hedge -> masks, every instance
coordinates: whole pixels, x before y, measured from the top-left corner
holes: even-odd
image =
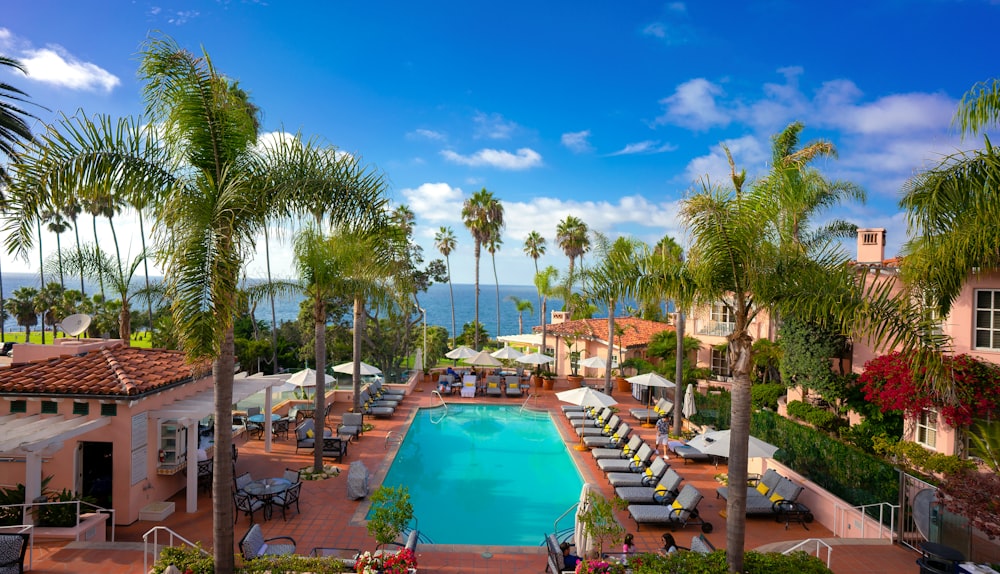
[[[720,550],[707,554],[692,552],[676,552],[669,555],[643,554],[628,560],[628,570],[635,574],[728,574],[728,568],[725,552]],[[763,553],[749,551],[744,554],[744,572],[748,574],[829,574],[833,573],[820,559],[800,551],[785,555],[777,553]]]

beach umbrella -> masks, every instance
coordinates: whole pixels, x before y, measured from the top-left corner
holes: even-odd
[[[589,483],[584,483],[581,490],[580,498],[575,516],[574,535],[574,542],[576,549],[577,555],[583,557],[590,556],[594,549],[594,541],[587,531],[586,527],[579,518],[580,515],[588,510],[590,504],[589,497],[590,492],[599,492],[596,486]]]
[[[683,401],[682,410],[684,417],[690,419],[697,411],[694,395],[693,384],[688,384]]]
[[[489,353],[484,350],[473,356],[465,359],[465,362],[475,366],[500,366],[503,364]]]
[[[354,362],[347,362],[334,366],[332,371],[339,373],[353,375],[354,369]],[[360,362],[360,375],[378,375],[382,373],[380,369],[364,362]]]
[[[674,383],[654,372],[650,372],[625,379],[631,383],[651,387],[659,387],[664,388],[675,387]],[[648,401],[646,422],[642,424],[646,426],[651,426],[651,418],[649,412],[651,409],[651,404],[652,392],[649,392],[647,397]]]
[[[598,356],[593,356],[579,361],[579,366],[589,368],[606,368],[606,361],[602,357]]]
[[[464,345],[462,345],[452,350],[445,354],[446,357],[450,359],[464,359],[472,357],[476,355],[476,351]]]
[[[310,368],[306,368],[295,373],[288,377],[282,385],[272,387],[272,393],[290,392],[302,388],[314,388],[316,380],[316,371]],[[325,378],[325,383],[333,383],[334,379],[331,375],[327,374]]]
[[[703,453],[722,458],[728,458],[730,446],[731,430],[722,430],[720,431],[711,431],[692,438],[687,444]],[[771,458],[779,448],[755,437],[749,436],[748,458]]]
[[[556,393],[556,397],[560,400],[578,406],[599,408],[612,406],[618,403],[614,398],[606,394],[588,387],[578,387],[573,389]]]
[[[504,360],[517,359],[525,355],[523,353],[516,349],[505,345],[503,348],[490,354],[495,358]]]
[[[516,359],[516,361],[524,364],[541,365],[554,362],[555,359],[542,353],[536,352],[534,353],[530,353]]]

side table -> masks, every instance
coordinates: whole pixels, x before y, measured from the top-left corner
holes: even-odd
[[[785,500],[775,502],[776,518],[777,522],[785,521],[785,529],[787,530],[790,523],[797,523],[802,525],[804,529],[809,530],[807,524],[812,522],[814,518],[809,508],[800,503]]]

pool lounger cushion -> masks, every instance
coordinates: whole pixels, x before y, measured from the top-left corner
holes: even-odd
[[[595,460],[608,459],[621,459],[629,456],[624,449],[616,448],[593,448],[591,453]],[[642,438],[637,434],[632,436],[626,446],[628,446],[628,453],[633,453],[637,451],[643,443]]]
[[[626,459],[599,459],[597,462],[600,469],[605,473],[616,472],[630,472],[634,469],[639,469],[648,464],[653,454],[653,450],[648,444],[643,443],[634,457]]]
[[[653,460],[652,464],[644,470],[631,472],[614,472],[608,473],[607,478],[610,484],[614,487],[637,486],[653,486],[661,479],[670,465],[661,457]]]
[[[616,487],[615,492],[618,497],[627,502],[642,504],[669,504],[676,498],[680,485],[683,480],[673,469],[669,469],[660,481],[654,486],[630,486]]]
[[[674,446],[674,453],[680,458],[684,459],[685,463],[689,461],[710,461],[714,459],[713,455],[706,454],[693,447],[685,445]]]
[[[712,531],[712,524],[702,520],[697,511],[697,506],[702,499],[701,493],[689,483],[682,490],[674,502],[668,505],[654,504],[631,504],[626,508],[639,529],[642,524],[657,524],[668,525],[672,528],[684,527],[690,523],[701,524],[702,531],[707,533]]]
[[[613,415],[604,426],[576,426],[574,429],[578,436],[589,437],[596,437],[605,436],[610,437],[620,425],[621,421],[618,415]]]
[[[631,427],[626,423],[622,423],[610,437],[604,436],[584,436],[583,441],[586,446],[592,448],[614,448],[619,447],[615,450],[620,450],[620,447],[625,445],[630,438],[631,434]]]

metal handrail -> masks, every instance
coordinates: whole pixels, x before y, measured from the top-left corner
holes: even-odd
[[[787,555],[810,543],[816,543],[816,549],[815,554],[817,558],[820,558],[820,553],[821,547],[825,547],[827,550],[827,555],[826,564],[828,568],[830,567],[832,552],[832,547],[821,539],[811,538],[802,541],[794,546],[782,552],[783,555]]]
[[[169,533],[169,544],[166,546],[174,546],[175,539],[179,540],[188,546],[197,549],[205,556],[209,556],[208,552],[196,544],[190,541],[169,528],[162,526],[156,526],[143,534],[143,540],[144,544],[143,553],[144,562],[143,572],[150,572],[148,561],[149,553],[148,549],[150,544],[149,537],[151,533],[153,537],[153,555],[159,557],[159,551],[158,546],[160,546],[158,539],[159,532]]]
[[[22,519],[26,525],[34,522],[31,515],[33,507],[40,506],[65,505],[76,505],[76,523],[73,527],[78,527],[81,521],[82,505],[92,508],[97,514],[104,513],[109,514],[111,519],[111,541],[115,542],[115,509],[111,508],[104,508],[88,502],[80,500],[72,501],[61,501],[29,502],[17,504],[12,504],[0,506],[0,508],[21,508],[22,514]]]
[[[433,389],[432,394],[436,395],[441,402],[441,404],[444,408],[444,414],[438,419],[436,421],[431,413],[430,419],[432,424],[437,424],[444,420],[444,419],[448,414],[448,406],[446,402],[443,398],[439,391]]]
[[[21,534],[19,533],[29,532],[28,566],[28,570],[31,570],[33,563],[33,547],[34,531],[33,533],[34,525],[27,524],[23,525],[0,526],[0,530],[13,530],[15,534]]]
[[[840,532],[841,527],[846,519],[844,515],[851,510],[857,511],[860,515],[861,521],[861,538],[867,538],[866,528],[869,520],[876,520],[875,516],[868,513],[868,509],[872,507],[879,507],[878,518],[877,518],[879,525],[877,538],[882,539],[885,533],[885,514],[887,507],[889,510],[889,520],[888,531],[890,540],[895,539],[896,525],[896,514],[899,510],[901,506],[885,502],[880,502],[854,506],[843,506],[839,504],[835,504],[835,514],[834,531],[835,535],[841,536],[845,535]]]

